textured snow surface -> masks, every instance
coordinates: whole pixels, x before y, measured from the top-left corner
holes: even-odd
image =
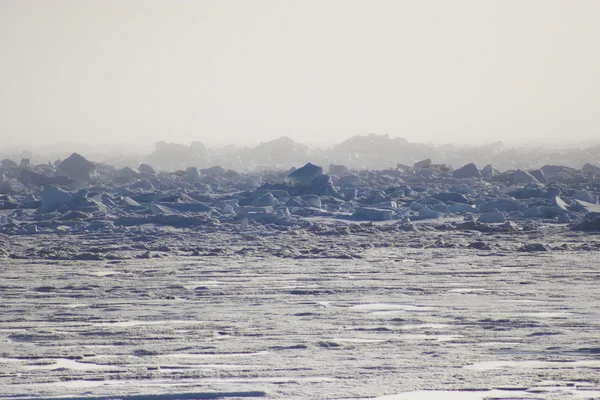
[[[457,399],[570,399],[600,398],[600,271],[597,252],[480,253],[457,249],[388,248],[367,249],[360,259],[293,259],[229,256],[97,261],[0,260],[0,398],[78,398],[179,399],[223,398],[356,399],[372,397],[386,400]]]

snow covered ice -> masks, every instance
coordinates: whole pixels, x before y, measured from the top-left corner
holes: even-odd
[[[255,168],[259,155],[271,152],[280,161],[287,150],[298,160],[311,154],[310,149],[282,140],[236,155],[241,169],[206,164],[202,159],[212,153],[198,142],[191,147],[158,144],[155,152],[136,161],[137,168],[94,162],[77,153],[58,163],[2,162],[0,192],[0,399],[47,398],[116,398],[139,399],[253,398],[402,399],[445,398],[476,399],[596,399],[600,394],[599,298],[597,257],[600,246],[599,180],[592,166],[531,165],[505,170],[470,162],[457,166],[436,160],[402,159],[396,168],[359,168],[336,161],[328,163],[328,176],[321,166],[304,158],[293,168],[275,166]],[[352,139],[364,147],[366,163],[381,136]],[[165,167],[188,161],[174,170]]]

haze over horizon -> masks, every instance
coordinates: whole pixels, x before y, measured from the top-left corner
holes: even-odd
[[[341,0],[289,2],[271,0],[159,1],[3,0],[0,4],[0,50],[4,56],[0,68],[0,146],[43,145],[67,141],[90,144],[115,143],[150,144],[157,141],[254,144],[284,136],[309,144],[332,144],[358,134],[374,132],[417,142],[485,144],[500,140],[510,143],[555,143],[578,142],[600,139],[600,77],[600,55],[597,51],[599,2],[588,0],[566,2],[559,0],[531,1],[374,1]]]

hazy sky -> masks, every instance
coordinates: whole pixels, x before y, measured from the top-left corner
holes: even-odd
[[[286,135],[305,142],[335,142],[356,134],[385,133],[415,141],[453,142],[507,140],[600,139],[600,0],[409,0],[194,0],[0,0],[0,148],[8,143],[51,143],[63,140],[86,142],[153,142],[157,140],[254,143]]]

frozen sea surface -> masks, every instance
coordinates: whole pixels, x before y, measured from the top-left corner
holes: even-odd
[[[190,399],[213,398],[357,399],[374,398],[390,400],[453,399],[600,399],[600,274],[597,252],[552,252],[531,256],[512,254],[482,256],[460,249],[408,249],[388,248],[367,250],[361,259],[293,259],[245,257],[171,257],[166,259],[88,262],[12,260],[0,260],[0,399],[67,398]]]

